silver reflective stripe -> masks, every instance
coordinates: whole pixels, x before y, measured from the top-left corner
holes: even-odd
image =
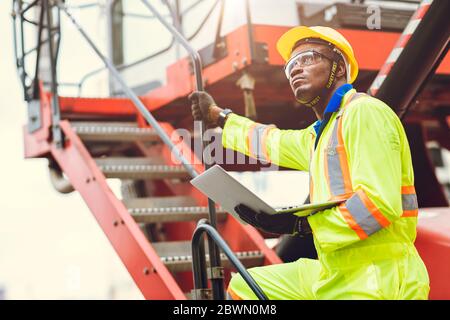
[[[418,208],[418,203],[416,194],[402,194],[402,207],[404,211],[417,210]]]
[[[382,228],[378,221],[377,221],[366,207],[362,201],[357,193],[350,198],[345,203],[346,207],[352,216],[355,221],[364,231],[368,236],[376,232]]]
[[[344,178],[338,152],[337,147],[339,143],[338,137],[338,133],[339,119],[342,115],[344,111],[346,106],[351,102],[358,98],[367,95],[363,93],[355,93],[346,103],[346,105],[341,108],[335,120],[335,124],[333,130],[327,150],[327,156],[328,176],[330,187],[330,191],[332,196],[336,196],[341,195],[346,193],[345,184]]]
[[[264,149],[263,143],[264,143],[263,139],[265,131],[275,127],[274,125],[257,125],[252,131],[250,134],[250,148],[252,155],[258,159],[259,160],[269,162],[269,159],[266,159],[266,158],[263,151]]]
[[[334,128],[330,139],[330,143],[327,149],[327,161],[330,189],[331,193],[335,196],[340,195],[345,193],[345,187],[343,175],[341,165],[340,166],[339,156],[336,148],[338,144],[338,122],[336,119]]]

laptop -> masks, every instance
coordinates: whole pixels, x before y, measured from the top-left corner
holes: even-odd
[[[243,223],[247,224],[240,219],[238,214],[233,210],[237,205],[244,204],[256,211],[262,211],[269,214],[286,213],[294,213],[298,216],[307,216],[333,207],[339,204],[345,200],[336,200],[318,203],[306,204],[282,207],[274,207],[270,205],[253,192],[243,185],[239,181],[218,165],[215,165],[191,180],[191,184],[216,203],[220,204],[223,209],[231,214]]]

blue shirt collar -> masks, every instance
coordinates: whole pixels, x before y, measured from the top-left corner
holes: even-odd
[[[342,99],[346,93],[352,89],[353,88],[351,84],[345,84],[336,89],[336,90],[326,107],[324,112],[324,116],[327,113],[331,113],[335,112],[339,110]],[[317,120],[313,126],[314,129],[317,135],[322,122],[322,120]]]

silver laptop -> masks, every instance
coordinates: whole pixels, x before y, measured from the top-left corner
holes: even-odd
[[[299,216],[307,216],[326,209],[333,207],[344,201],[342,200],[330,201],[326,202],[283,207],[273,207],[243,185],[231,175],[218,165],[215,165],[198,176],[191,180],[191,184],[201,191],[204,194],[215,202],[219,204],[228,212],[244,223],[233,209],[238,205],[244,204],[256,211],[262,211],[269,214],[286,213],[292,212]]]

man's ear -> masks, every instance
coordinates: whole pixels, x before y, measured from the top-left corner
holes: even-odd
[[[345,77],[343,78],[346,79],[346,69],[345,64],[341,59],[338,64],[336,75],[337,78]]]

